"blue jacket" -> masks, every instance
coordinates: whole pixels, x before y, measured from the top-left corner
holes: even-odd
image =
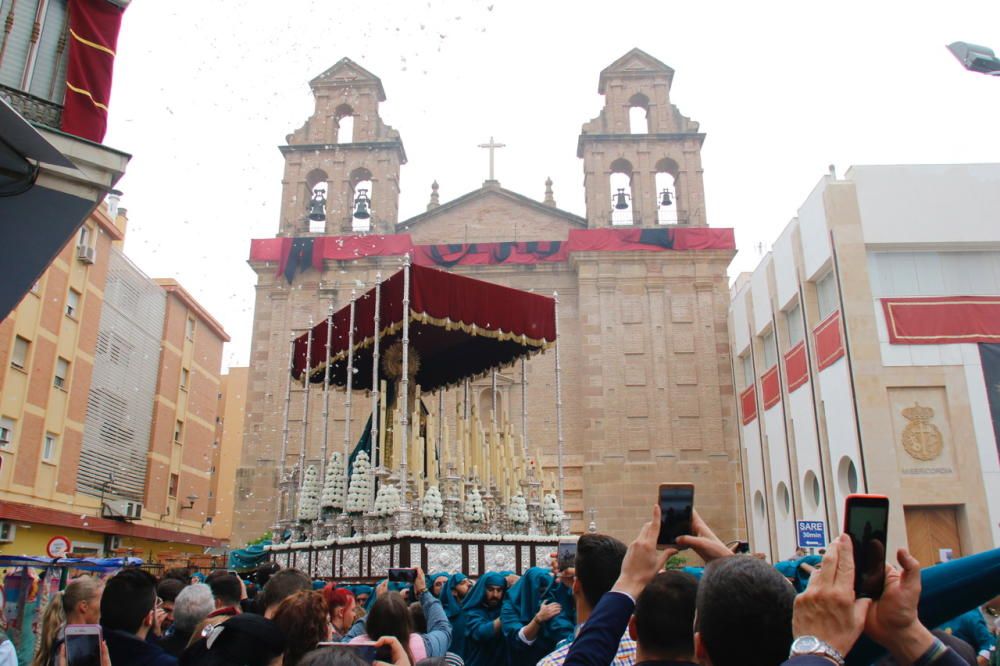
[[[943,624],[938,628],[966,642],[974,648],[977,653],[989,652],[994,645],[995,641],[983,616],[979,609],[975,608]]]
[[[177,666],[177,659],[155,644],[140,639],[134,634],[120,630],[110,630],[104,629],[103,634],[111,662],[115,666]]]

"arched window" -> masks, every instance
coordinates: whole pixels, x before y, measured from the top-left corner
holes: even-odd
[[[354,143],[354,113],[352,108],[348,105],[344,104],[339,106],[335,112],[336,129],[337,131],[336,143],[341,144]]]
[[[791,505],[790,496],[786,484],[782,481],[777,485],[776,494],[776,501],[775,503],[778,509],[779,516],[782,518],[787,518],[791,509]]]
[[[843,456],[838,466],[838,482],[841,493],[845,495],[858,492],[858,476],[857,469],[853,461],[847,456]]]
[[[366,232],[371,230],[373,210],[372,208],[373,190],[372,176],[371,172],[364,168],[358,168],[351,172],[350,179],[352,190],[351,206],[352,232]]]
[[[315,169],[306,174],[306,186],[304,194],[305,201],[303,207],[307,222],[307,228],[310,233],[324,233],[326,229],[325,214],[328,208],[327,204],[328,198],[328,175],[322,169]],[[322,211],[324,219],[317,219]]]
[[[616,159],[611,166],[610,183],[611,199],[611,221],[613,225],[632,225],[635,221],[631,187],[632,171],[632,165],[625,159]]]
[[[657,162],[655,180],[657,208],[657,223],[663,225],[678,223],[677,176],[679,169],[677,163],[667,157]]]
[[[648,118],[649,99],[642,93],[636,93],[629,101],[629,132],[632,134],[645,134],[649,133]]]
[[[821,501],[821,491],[819,482],[815,473],[811,470],[808,470],[803,479],[803,496],[805,500],[806,509],[809,514],[813,514],[819,510]]]

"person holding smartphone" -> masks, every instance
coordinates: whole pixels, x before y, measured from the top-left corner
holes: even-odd
[[[178,660],[157,645],[146,640],[156,621],[156,614],[160,600],[155,594],[156,580],[151,574],[139,568],[126,568],[107,581],[101,600],[101,625],[111,661],[116,666],[176,666]]]
[[[427,624],[427,632],[422,634],[414,632],[411,614],[407,603],[399,592],[388,591],[388,580],[377,587],[377,597],[366,616],[357,622],[348,635],[350,641],[376,640],[385,636],[396,636],[416,661],[426,657],[440,657],[445,655],[452,641],[452,627],[439,600],[429,592],[423,570],[418,567],[413,569],[413,591],[423,610]]]

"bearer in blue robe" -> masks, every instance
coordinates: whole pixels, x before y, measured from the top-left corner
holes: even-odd
[[[506,580],[500,573],[490,572],[483,575],[466,597],[463,606],[465,621],[465,663],[469,666],[504,666],[507,662],[506,652],[501,626],[500,614],[502,602],[507,588]]]
[[[526,572],[511,589],[503,602],[501,612],[502,630],[507,646],[508,663],[512,665],[527,664],[534,664],[551,652],[558,641],[542,629],[562,612],[561,605],[553,600],[549,603],[543,603],[543,599],[553,583],[553,576],[548,568],[534,567]]]

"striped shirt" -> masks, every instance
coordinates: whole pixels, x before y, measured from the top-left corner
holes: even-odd
[[[630,637],[627,630],[622,637],[614,659],[609,666],[634,666],[636,654],[636,644]],[[538,662],[537,666],[562,666],[572,645],[572,641],[565,640],[552,652]]]

